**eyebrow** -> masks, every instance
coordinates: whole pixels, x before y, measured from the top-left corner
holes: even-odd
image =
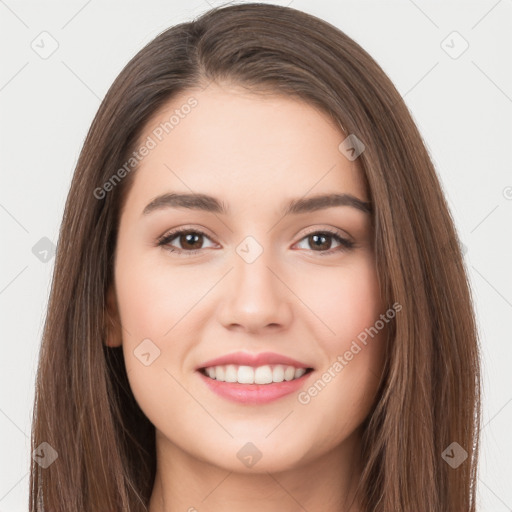
[[[183,208],[221,214],[227,214],[229,209],[227,204],[212,196],[199,193],[182,194],[176,193],[166,193],[155,198],[144,208],[143,215],[146,215],[154,211],[169,208]],[[371,202],[366,202],[350,194],[331,194],[317,195],[307,198],[303,198],[293,199],[286,203],[283,210],[283,215],[307,213],[319,210],[333,207],[346,206],[352,207],[368,214],[372,212]]]

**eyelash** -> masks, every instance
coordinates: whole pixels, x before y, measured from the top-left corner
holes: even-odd
[[[188,228],[179,228],[158,238],[157,242],[157,246],[161,246],[166,250],[173,253],[184,254],[187,256],[192,256],[203,249],[184,250],[167,245],[179,235],[184,233],[191,234],[198,234],[210,238],[207,234],[201,231]],[[319,256],[323,256],[330,255],[337,252],[344,252],[352,249],[355,247],[355,243],[347,239],[341,237],[336,231],[328,229],[322,229],[324,230],[312,231],[299,240],[299,242],[312,235],[319,234],[326,234],[332,236],[336,241],[340,243],[340,246],[326,251],[311,251],[314,252],[318,252]]]

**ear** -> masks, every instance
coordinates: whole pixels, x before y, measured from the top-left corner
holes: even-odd
[[[106,337],[105,344],[110,347],[118,347],[122,345],[122,332],[114,286],[112,285],[108,288],[106,300],[105,329]]]

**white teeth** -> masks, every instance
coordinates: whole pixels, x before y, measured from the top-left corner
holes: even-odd
[[[227,382],[237,382],[237,370],[235,366],[236,365],[227,365],[226,368],[225,373],[225,377],[224,381]]]
[[[230,365],[210,367],[205,369],[206,374],[213,379],[224,382],[237,382],[243,384],[267,384],[293,380],[302,377],[306,372],[306,368],[296,368],[292,366],[278,365],[265,365],[256,367],[228,364]]]
[[[256,368],[255,372],[254,381],[255,384],[265,384],[272,383],[273,379],[273,374],[272,370],[270,366],[262,366]]]
[[[248,366],[239,366],[238,371],[238,377],[237,381],[240,383],[247,384],[253,384],[254,382],[254,370],[252,367]]]
[[[282,365],[278,365],[273,368],[272,378],[273,382],[282,382],[284,379],[284,369]]]
[[[215,369],[215,374],[216,372],[215,378],[220,381],[225,381],[225,370],[224,366],[216,366]]]
[[[289,381],[293,379],[295,375],[295,368],[292,366],[287,366],[284,373],[284,377],[286,381]]]
[[[304,375],[306,370],[303,368],[299,368],[295,370],[294,378],[296,379],[302,377],[300,376]]]

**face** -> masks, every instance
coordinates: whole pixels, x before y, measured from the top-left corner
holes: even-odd
[[[140,407],[155,427],[160,449],[232,471],[277,471],[296,467],[345,448],[370,410],[383,363],[385,331],[381,315],[386,312],[381,301],[373,252],[371,218],[360,203],[368,200],[360,169],[337,148],[346,136],[327,116],[310,105],[288,97],[251,94],[237,87],[212,84],[204,90],[190,90],[173,99],[148,123],[140,141],[151,148],[141,160],[121,214],[115,258],[115,284],[112,306],[122,327],[108,344],[122,344],[130,385]],[[319,196],[337,194],[342,201],[312,201]]]

